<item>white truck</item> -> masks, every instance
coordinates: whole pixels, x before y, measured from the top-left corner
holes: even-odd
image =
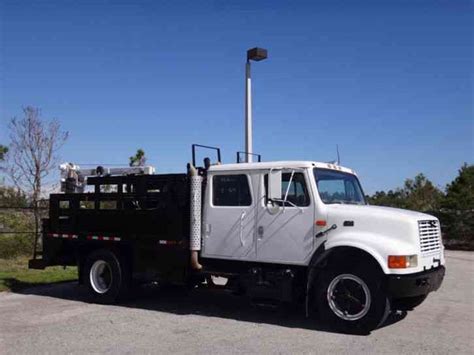
[[[439,289],[446,271],[439,219],[429,215],[406,210],[368,205],[356,174],[353,170],[335,164],[307,161],[288,161],[221,164],[220,157],[215,165],[207,160],[202,168],[196,168],[193,145],[193,164],[189,164],[187,174],[106,175],[90,177],[86,183],[95,187],[95,192],[55,194],[50,199],[50,216],[43,224],[43,258],[30,260],[30,268],[43,268],[50,265],[79,265],[79,280],[87,286],[94,301],[105,303],[117,301],[130,290],[133,281],[167,280],[195,287],[212,287],[215,276],[225,277],[228,283],[220,288],[232,289],[253,299],[303,303],[308,316],[314,316],[342,331],[367,332],[381,325],[391,310],[411,310],[425,300],[428,293]],[[100,192],[103,185],[116,185],[113,193]],[[102,202],[116,202],[113,209],[101,208]],[[93,208],[83,208],[85,202],[92,202]]]

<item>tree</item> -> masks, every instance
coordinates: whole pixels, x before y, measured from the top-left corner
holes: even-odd
[[[469,165],[465,164],[460,168],[458,176],[446,187],[446,195],[442,203],[443,212],[446,216],[446,228],[451,238],[469,241],[474,241],[474,165]]]
[[[401,191],[406,201],[406,208],[418,211],[435,211],[439,209],[443,193],[438,188],[434,186],[432,182],[420,173],[413,179],[409,179],[405,180],[404,188]]]
[[[29,205],[27,196],[21,191],[12,187],[8,186],[4,186],[0,183],[0,206],[5,207],[17,207],[21,208],[26,207]]]
[[[369,203],[373,205],[386,206],[400,208],[405,208],[406,202],[402,195],[401,189],[396,189],[395,191],[391,190],[387,192],[382,191],[378,191],[372,196],[368,196]]]
[[[458,172],[458,176],[449,184],[447,185],[446,192],[446,196],[443,202],[443,207],[455,210],[470,210],[474,209],[474,165],[468,165],[465,163]]]
[[[8,151],[8,147],[4,146],[0,144],[0,171],[1,173],[4,169],[3,163],[5,159],[5,156]],[[0,182],[1,184],[4,180],[3,176],[0,176]]]
[[[422,174],[418,174],[414,179],[406,179],[403,188],[398,188],[394,190],[390,190],[386,193],[383,191],[377,191],[373,196],[369,197],[369,201],[371,204],[378,205],[401,208],[419,211],[435,211],[439,209],[443,194],[433,183]]]
[[[129,165],[130,167],[137,166],[144,166],[146,162],[146,159],[144,150],[140,148],[141,149],[138,149],[135,155],[130,157],[129,160]]]
[[[42,121],[40,109],[29,106],[23,109],[24,117],[20,119],[12,118],[9,125],[10,135],[10,143],[8,153],[6,156],[6,171],[9,177],[16,186],[30,196],[34,211],[36,232],[39,228],[39,213],[38,202],[41,196],[44,181],[58,162],[57,152],[63,145],[68,137],[68,133],[61,130],[58,120]]]
[[[4,161],[5,157],[5,155],[6,155],[8,151],[8,147],[4,146],[0,144],[0,161]]]

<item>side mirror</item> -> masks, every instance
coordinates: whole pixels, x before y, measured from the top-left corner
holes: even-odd
[[[268,176],[268,194],[267,199],[275,201],[276,200],[281,200],[282,188],[282,170],[271,170]]]

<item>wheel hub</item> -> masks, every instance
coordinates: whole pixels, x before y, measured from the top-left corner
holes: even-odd
[[[327,298],[330,309],[341,319],[349,321],[354,321],[363,318],[369,311],[371,303],[370,291],[366,283],[360,278],[351,274],[342,274],[335,277],[328,286],[327,294]]]
[[[107,292],[110,288],[112,284],[112,273],[110,265],[106,261],[102,260],[95,261],[90,270],[90,282],[93,289],[98,293],[102,294]]]

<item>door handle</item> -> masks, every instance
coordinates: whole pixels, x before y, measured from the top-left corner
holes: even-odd
[[[259,226],[257,230],[258,235],[258,239],[262,239],[263,237],[264,232],[264,228],[263,226]]]
[[[246,215],[246,213],[247,212],[243,211],[240,217],[240,238],[241,246],[244,246],[245,244],[245,242],[243,238],[243,221]]]
[[[204,234],[205,238],[209,238],[209,237],[211,233],[211,224],[205,223],[203,227],[205,228],[203,228],[204,230]]]

